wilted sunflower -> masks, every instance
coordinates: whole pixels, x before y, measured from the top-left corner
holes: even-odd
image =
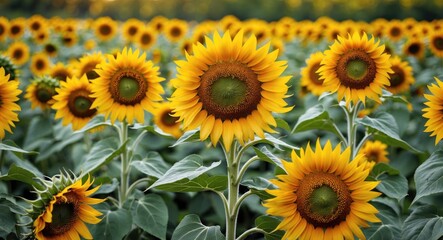
[[[41,76],[47,74],[51,67],[52,67],[52,63],[47,54],[43,52],[42,52],[34,54],[31,58],[31,62],[30,69],[33,75],[34,74],[36,76]]]
[[[9,24],[9,20],[6,18],[2,16],[0,18],[0,41],[3,41],[8,35]]]
[[[443,108],[443,82],[439,79],[435,77],[437,84],[431,84],[427,86],[431,94],[424,94],[424,96],[428,101],[424,103],[427,107],[423,108],[423,117],[429,120],[425,124],[426,129],[423,132],[431,132],[431,137],[436,135],[435,144],[436,146],[443,137],[443,123],[442,125],[443,114],[442,110]]]
[[[146,61],[146,53],[140,54],[139,50],[134,51],[131,49],[124,48],[122,52],[118,52],[116,57],[109,54],[107,56],[108,62],[101,64],[97,70],[99,77],[92,82],[92,97],[96,99],[91,107],[98,108],[98,111],[105,114],[106,118],[110,117],[112,124],[117,118],[120,122],[126,120],[131,125],[136,120],[140,123],[144,123],[144,110],[153,112],[155,103],[162,100],[161,96],[164,92],[163,88],[160,83],[165,79],[159,76],[159,67],[154,67],[152,61]]]
[[[72,130],[79,130],[84,126],[96,115],[97,111],[94,107],[93,109],[90,108],[94,99],[90,97],[91,92],[91,85],[85,74],[79,79],[75,78],[77,77],[68,78],[66,82],[60,82],[61,87],[56,89],[57,94],[53,98],[55,101],[51,108],[57,110],[55,117],[55,119],[62,118],[62,123],[64,126],[68,125],[72,123]]]
[[[443,57],[443,30],[441,30],[432,33],[429,39],[429,47],[431,51],[434,55],[439,57]]]
[[[71,78],[74,74],[74,70],[72,69],[71,65],[66,65],[62,62],[57,62],[49,71],[49,75],[54,78],[60,81],[66,81],[67,78]]]
[[[76,77],[79,78],[86,74],[89,80],[93,80],[99,77],[95,69],[96,69],[98,65],[104,63],[106,60],[105,56],[101,53],[100,52],[96,52],[96,53],[87,54],[81,57],[78,62],[75,63],[73,67],[75,74]]]
[[[392,67],[391,66],[393,73],[389,73],[390,79],[389,78],[390,84],[391,85],[387,87],[387,91],[388,90],[394,94],[396,94],[404,92],[410,90],[410,86],[415,82],[414,76],[413,78],[412,68],[407,61],[403,61],[400,57],[396,56],[390,59],[390,60]]]
[[[206,37],[205,41],[206,47],[197,41],[193,48],[194,55],[186,55],[186,60],[176,61],[178,74],[176,79],[171,80],[173,85],[176,89],[171,97],[174,116],[179,117],[185,131],[200,127],[200,139],[205,141],[210,135],[211,141],[215,146],[221,136],[225,147],[229,152],[234,136],[242,144],[246,141],[254,139],[255,134],[263,138],[264,131],[273,132],[269,125],[276,126],[276,122],[271,112],[283,113],[290,111],[293,107],[287,107],[285,100],[288,88],[287,83],[291,76],[280,76],[286,68],[287,61],[277,61],[278,51],[268,52],[271,43],[269,43],[256,50],[257,45],[256,36],[252,36],[243,44],[243,31],[240,31],[232,40],[229,31],[221,37],[216,31],[212,40]]]
[[[378,185],[378,181],[365,181],[371,169],[364,159],[364,155],[359,154],[350,162],[350,150],[349,146],[342,153],[339,144],[334,150],[328,140],[326,144],[322,150],[319,139],[314,152],[308,143],[306,150],[300,149],[299,156],[293,151],[291,155],[292,161],[282,161],[287,174],[276,176],[279,178],[270,181],[279,188],[266,191],[275,197],[267,200],[263,205],[267,208],[267,214],[282,217],[283,219],[276,229],[285,231],[284,239],[311,239],[314,235],[316,239],[354,239],[354,235],[361,239],[366,239],[360,228],[369,226],[367,222],[381,222],[376,216],[378,210],[368,202],[379,196],[378,192],[370,191]]]
[[[116,34],[117,33],[118,23],[111,18],[109,17],[99,17],[99,18],[95,20],[92,26],[94,32],[98,39],[102,41],[108,41],[112,39]]]
[[[31,82],[27,87],[26,90],[25,98],[31,102],[31,108],[33,109],[39,106],[43,110],[50,108],[54,101],[52,97],[56,94],[55,89],[60,86],[58,80],[48,76],[42,76],[34,79]]]
[[[153,118],[155,125],[159,127],[160,129],[166,133],[171,134],[173,137],[178,138],[182,136],[183,132],[181,129],[181,123],[177,121],[179,118],[171,116],[172,112],[171,104],[169,102],[165,102],[160,104],[159,104],[153,114]]]
[[[5,73],[4,67],[0,67],[0,140],[4,138],[5,134],[5,130],[12,133],[11,126],[14,127],[14,122],[19,121],[17,112],[21,110],[20,106],[16,103],[19,99],[18,95],[22,92],[19,88],[19,81],[9,80],[9,75]]]
[[[30,51],[29,46],[25,43],[21,41],[16,41],[9,45],[7,52],[7,54],[9,57],[14,63],[15,64],[19,66],[23,65],[29,60],[30,56]]]
[[[306,87],[308,91],[312,93],[314,95],[319,96],[325,92],[325,89],[322,84],[323,84],[323,80],[319,80],[320,76],[316,71],[320,68],[320,64],[324,57],[323,53],[321,52],[317,52],[312,54],[311,54],[309,58],[306,60],[306,67],[301,70],[301,86],[302,86]]]
[[[366,98],[372,99],[377,102],[380,102],[380,96],[382,93],[382,87],[390,85],[388,73],[392,73],[391,66],[389,59],[390,55],[383,53],[384,45],[379,46],[379,42],[374,42],[374,38],[369,39],[365,33],[361,38],[358,33],[354,33],[351,37],[349,34],[347,39],[338,36],[338,41],[334,42],[330,49],[325,51],[325,56],[321,63],[321,67],[319,69],[319,73],[324,86],[327,91],[336,92],[339,101],[345,98],[347,106],[352,101],[355,105],[360,99],[364,104]]]
[[[367,160],[370,161],[377,163],[384,162],[382,163],[387,163],[390,161],[387,157],[388,153],[387,150],[387,146],[386,144],[376,140],[377,141],[367,141],[364,145],[360,150],[359,153],[363,154],[365,155]]]
[[[47,189],[43,190],[36,190],[40,197],[31,203],[34,205],[29,214],[33,220],[32,227],[33,231],[32,233],[36,239],[41,240],[84,239],[93,239],[86,224],[97,224],[102,220],[98,217],[103,214],[91,206],[102,202],[106,199],[91,198],[90,196],[98,190],[99,186],[89,189],[93,183],[89,178],[84,182],[80,179],[76,180],[69,177],[56,175],[52,179],[52,181],[44,180]]]

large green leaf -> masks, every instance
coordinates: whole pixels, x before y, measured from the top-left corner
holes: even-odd
[[[310,130],[314,130],[316,129],[330,131],[338,136],[340,135],[335,126],[333,120],[329,117],[329,113],[324,109],[323,105],[319,104],[311,107],[303,114],[299,117],[292,131],[292,133],[300,132]]]
[[[28,131],[25,138],[23,146],[24,149],[35,149],[39,147],[41,143],[47,141],[47,137],[52,137],[51,135],[53,132],[53,119],[40,116],[31,119],[30,123],[28,127]]]
[[[154,183],[148,189],[163,185],[173,183],[185,179],[191,180],[216,167],[220,165],[221,161],[213,162],[209,164],[205,164],[201,156],[193,154],[194,155],[190,155],[174,164],[165,174]]]
[[[2,150],[14,152],[18,153],[33,154],[37,154],[37,152],[31,151],[27,151],[18,147],[13,145],[11,142],[7,141],[2,141],[4,142],[0,142],[0,150]]]
[[[200,140],[200,133],[199,129],[194,129],[196,130],[191,130],[184,133],[171,147],[174,147],[181,144],[191,142],[195,142]]]
[[[132,218],[131,212],[123,208],[120,208],[114,211],[111,210],[101,211],[103,213],[101,222],[91,226],[91,232],[95,239],[118,240],[122,240],[122,238],[130,232],[132,228],[133,219]]]
[[[35,180],[37,176],[32,172],[24,168],[14,165],[12,165],[6,175],[0,176],[0,180],[9,181],[13,180],[18,181],[20,181],[30,185],[36,188],[37,189],[43,189],[43,187],[40,183]]]
[[[157,185],[157,189],[174,192],[194,192],[211,190],[212,191],[224,191],[227,187],[227,176],[210,176],[206,174],[203,174],[193,179],[184,179],[171,183],[158,186]]]
[[[242,185],[247,187],[252,190],[251,191],[262,199],[262,200],[272,198],[273,196],[266,192],[266,189],[274,189],[276,186],[273,184],[267,179],[260,177],[255,177],[250,179],[246,179],[240,183]]]
[[[209,227],[202,224],[198,216],[193,214],[191,214],[184,217],[183,219],[174,231],[171,240],[191,240],[189,239],[196,240],[225,240],[225,236],[221,232],[219,226],[211,226]]]
[[[370,132],[374,134],[374,139],[379,140],[391,146],[400,147],[406,150],[411,151],[415,153],[420,153],[422,152],[413,147],[403,140],[402,140],[398,134],[398,127],[396,122],[394,118],[391,114],[384,112],[380,112],[376,114],[375,113],[373,118],[366,116],[362,119],[357,119],[358,123],[369,128]]]
[[[0,238],[3,239],[7,239],[7,236],[11,233],[15,233],[16,218],[15,213],[11,212],[8,206],[3,206],[5,205],[0,204]]]
[[[275,217],[263,215],[256,218],[255,223],[256,227],[265,231],[266,232],[265,237],[266,240],[273,240],[282,239],[283,235],[284,235],[284,231],[281,230],[275,231],[274,230],[280,223],[282,221]]]
[[[139,227],[150,234],[160,239],[166,239],[166,233],[168,218],[168,209],[165,203],[162,198],[158,195],[154,194],[147,194],[143,198],[135,200],[131,208],[133,217],[133,222]]]
[[[265,147],[263,145],[263,147],[259,149],[255,147],[253,147],[254,150],[257,156],[262,160],[268,162],[277,166],[284,170],[283,163],[282,165],[282,161],[280,158],[276,156]]]
[[[443,150],[438,150],[431,155],[425,162],[418,167],[414,175],[414,179],[416,184],[416,188],[417,190],[416,195],[412,203],[413,204],[420,200],[421,198],[435,194],[443,193],[443,160],[442,162],[443,154]]]
[[[442,239],[443,235],[443,216],[438,215],[438,211],[437,207],[428,205],[416,208],[411,214],[405,221],[403,230],[402,235],[404,239],[415,240],[423,240],[421,239],[433,240]]]
[[[401,211],[397,201],[389,198],[378,197],[370,202],[379,212],[376,216],[382,221],[379,223],[374,223],[368,228],[364,228],[362,229],[365,235],[368,239],[378,240],[379,239],[396,239],[401,240],[401,231],[403,223],[403,220],[401,216]]]
[[[152,176],[158,178],[162,177],[170,167],[163,159],[158,152],[149,152],[146,157],[142,160],[135,160],[131,162],[131,167],[133,167],[137,170],[149,176]]]
[[[406,195],[407,197],[408,188],[408,184],[407,180],[404,176],[400,175],[395,175],[383,174],[375,179],[381,181],[376,188],[378,190],[388,196],[397,199],[398,201],[402,200]]]

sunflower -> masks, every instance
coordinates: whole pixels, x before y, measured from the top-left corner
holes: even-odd
[[[141,21],[135,18],[130,18],[123,23],[122,30],[124,39],[129,42],[135,42],[137,38],[137,35],[142,27],[144,26],[144,23]]]
[[[97,19],[96,19],[92,26],[93,29],[95,34],[99,40],[104,41],[108,41],[112,39],[116,34],[117,33],[118,23],[111,18],[109,17],[101,17]]]
[[[443,57],[443,30],[439,31],[437,31],[432,33],[429,39],[429,47],[431,51],[435,56],[439,57]]]
[[[29,60],[30,56],[30,50],[29,46],[25,43],[21,41],[15,41],[8,47],[7,54],[9,57],[16,65],[21,66],[23,65]]]
[[[157,33],[150,27],[144,27],[140,29],[136,37],[135,36],[135,41],[140,48],[144,50],[151,48],[156,42],[157,40]]]
[[[45,192],[40,191],[40,195],[49,195],[53,197],[46,199],[46,197],[37,199],[37,203],[45,205],[42,207],[33,207],[31,214],[41,211],[37,217],[33,217],[33,235],[38,240],[51,240],[74,239],[91,239],[93,238],[86,224],[97,224],[102,220],[98,217],[103,214],[91,206],[102,202],[106,199],[91,198],[90,196],[98,190],[99,186],[89,189],[93,183],[89,177],[83,183],[81,179],[75,180],[55,180],[51,189]],[[64,184],[67,186],[63,188]],[[53,194],[50,192],[56,192]]]
[[[411,38],[404,44],[403,49],[403,53],[409,56],[411,56],[415,57],[419,59],[423,58],[425,51],[425,44],[422,39],[421,39],[417,37],[415,38]]]
[[[98,78],[99,76],[95,70],[98,65],[104,63],[106,60],[105,56],[100,52],[96,52],[96,53],[87,54],[83,56],[75,63],[73,67],[75,74],[75,76],[79,78],[86,74],[89,80],[92,80]]]
[[[32,56],[31,59],[31,64],[30,69],[33,74],[37,76],[41,76],[47,74],[52,65],[52,63],[49,58],[47,54],[43,52],[39,53],[37,53]]]
[[[388,22],[387,25],[384,30],[385,30],[385,36],[387,36],[391,41],[396,42],[400,40],[401,38],[405,37],[405,30],[403,25],[401,21],[399,20],[392,20]]]
[[[56,57],[58,54],[59,48],[56,44],[52,43],[46,43],[43,47],[43,51],[50,57]]]
[[[42,16],[37,14],[38,15],[34,15],[27,19],[28,26],[31,32],[33,32],[33,33],[41,31],[43,29],[47,28],[47,24],[46,20],[47,19]]]
[[[60,87],[55,90],[58,93],[53,98],[55,101],[52,107],[56,111],[55,119],[59,119],[62,118],[62,123],[64,126],[68,125],[72,122],[72,130],[79,130],[84,126],[96,115],[97,111],[95,108],[90,108],[94,99],[90,97],[91,92],[91,85],[85,74],[79,79],[75,77],[66,79],[66,82],[61,82]]]
[[[427,121],[425,124],[426,130],[425,128],[424,132],[431,132],[431,137],[436,135],[435,146],[443,137],[443,126],[442,121],[443,117],[443,113],[441,109],[443,109],[443,82],[439,79],[435,77],[437,84],[431,84],[427,86],[431,94],[424,94],[424,96],[428,101],[424,103],[427,107],[423,108],[423,117],[427,119]]]
[[[255,134],[263,138],[264,131],[273,132],[269,125],[276,126],[276,122],[271,112],[283,113],[290,111],[293,107],[287,107],[285,100],[288,88],[286,84],[291,76],[280,76],[287,67],[287,61],[277,61],[278,51],[268,52],[270,46],[269,42],[257,50],[257,40],[253,34],[243,45],[243,31],[240,31],[232,40],[228,31],[222,37],[215,31],[212,40],[206,37],[205,41],[206,47],[198,42],[193,46],[194,55],[186,55],[186,60],[176,61],[178,74],[176,79],[171,80],[173,85],[176,89],[171,97],[173,112],[173,116],[182,121],[184,130],[191,130],[200,126],[200,140],[205,140],[210,136],[212,144],[216,145],[221,136],[225,147],[229,152],[234,136],[242,144],[246,141],[254,139]]]
[[[5,134],[5,130],[12,133],[11,126],[14,127],[13,121],[18,121],[18,115],[17,111],[21,110],[20,106],[16,103],[19,99],[18,95],[22,92],[18,87],[20,82],[16,81],[10,81],[9,74],[6,74],[4,68],[0,66],[0,140],[4,138]]]
[[[379,46],[379,42],[374,42],[374,38],[369,39],[365,33],[362,37],[356,32],[351,36],[350,34],[346,39],[338,35],[338,41],[334,42],[330,49],[325,51],[325,57],[321,62],[321,66],[318,71],[321,76],[320,79],[324,81],[323,85],[327,91],[337,92],[339,101],[345,97],[347,106],[351,101],[356,104],[359,100],[365,103],[366,97],[372,99],[379,103],[379,98],[382,93],[382,87],[389,86],[389,77],[388,73],[392,73],[391,66],[389,59],[390,55],[383,53],[384,45]]]
[[[306,67],[301,70],[301,85],[307,88],[307,90],[313,94],[314,95],[319,96],[325,92],[325,88],[323,86],[323,81],[319,79],[320,75],[316,72],[320,68],[320,64],[324,56],[322,52],[317,52],[312,54],[311,54],[309,58],[306,60]]]
[[[9,37],[12,39],[19,39],[24,35],[26,26],[26,19],[22,17],[20,17],[10,20],[9,25]]]
[[[172,19],[167,22],[167,23],[164,30],[164,33],[166,37],[170,42],[175,43],[182,39],[186,34],[188,30],[188,23],[184,20],[176,19]]]
[[[74,74],[74,72],[71,66],[72,65],[66,65],[62,62],[57,62],[49,71],[49,75],[54,78],[60,81],[66,81],[67,78],[71,78]]]
[[[8,34],[9,24],[9,20],[6,18],[2,16],[0,18],[0,42],[4,40],[4,38],[5,40]]]
[[[150,26],[158,33],[162,33],[164,30],[166,25],[169,20],[169,19],[163,16],[156,16],[150,20],[148,24]]]
[[[134,50],[125,48],[115,56],[108,54],[107,56],[108,62],[101,64],[97,71],[99,77],[92,82],[92,97],[97,99],[92,104],[91,108],[98,108],[98,111],[105,114],[106,118],[110,117],[112,124],[117,119],[120,121],[125,121],[131,124],[136,120],[140,123],[144,123],[144,110],[153,112],[155,103],[162,100],[161,94],[165,93],[160,82],[165,79],[159,76],[159,67],[155,67],[151,61],[146,61],[146,53],[140,54],[139,50]]]
[[[159,104],[153,114],[153,120],[156,126],[157,126],[163,131],[166,133],[171,134],[173,137],[178,138],[183,135],[183,131],[181,129],[181,124],[177,120],[179,119],[176,117],[174,117],[170,114],[172,114],[172,110],[171,105],[168,101],[163,103]]]
[[[77,34],[75,32],[71,32],[67,31],[61,34],[61,42],[62,42],[64,46],[68,47],[72,47],[77,43],[78,39]]]
[[[31,82],[27,87],[26,90],[25,98],[31,102],[31,108],[34,109],[39,106],[43,111],[47,109],[54,103],[53,96],[56,94],[55,89],[60,86],[58,80],[48,76],[42,76],[34,79]]]
[[[387,157],[388,153],[386,149],[387,149],[387,145],[386,144],[376,140],[377,141],[367,141],[364,145],[362,149],[358,152],[365,155],[367,160],[370,161],[377,163],[384,162],[382,163],[387,163],[390,161]]]
[[[9,75],[9,80],[19,80],[19,72],[18,68],[12,61],[8,56],[0,55],[0,68],[3,68],[5,72],[5,75]]]
[[[33,38],[36,43],[40,45],[46,43],[48,40],[50,36],[49,30],[45,29],[43,29],[39,31],[32,34]]]
[[[372,199],[378,197],[381,193],[370,191],[380,183],[376,181],[365,181],[371,169],[364,159],[364,154],[359,154],[350,162],[350,147],[341,152],[339,144],[334,150],[328,140],[326,144],[322,150],[319,139],[314,152],[308,143],[306,150],[300,149],[299,156],[293,151],[291,155],[292,161],[282,161],[287,175],[277,175],[278,179],[270,180],[279,188],[266,191],[275,197],[265,201],[264,205],[267,209],[268,214],[282,217],[283,219],[276,229],[285,231],[284,239],[311,239],[314,235],[316,239],[354,239],[354,235],[361,239],[366,239],[360,228],[369,226],[367,222],[381,222],[375,215],[379,211],[368,202]]]
[[[409,90],[411,85],[415,82],[415,80],[413,76],[412,68],[407,61],[402,61],[401,57],[395,56],[394,57],[390,59],[391,64],[393,73],[389,73],[390,79],[389,78],[390,83],[390,87],[389,85],[386,89],[395,94],[401,93]]]

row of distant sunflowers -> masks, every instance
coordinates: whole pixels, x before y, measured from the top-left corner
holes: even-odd
[[[137,238],[184,239],[222,239],[241,239],[263,235],[268,239],[301,239],[337,237],[345,239],[378,237],[415,239],[420,234],[429,238],[442,237],[431,229],[439,220],[419,217],[436,211],[421,206],[441,207],[441,203],[426,197],[442,193],[443,189],[426,187],[434,183],[433,178],[442,168],[417,169],[440,158],[435,146],[443,137],[441,121],[443,52],[443,21],[389,20],[377,19],[370,23],[351,21],[338,22],[325,17],[314,21],[299,21],[288,17],[272,22],[255,19],[241,21],[233,16],[227,16],[217,21],[192,22],[156,17],[148,21],[133,19],[118,21],[105,17],[94,19],[45,18],[35,14],[31,18],[0,19],[0,113],[1,163],[0,187],[5,196],[0,198],[1,218],[8,219],[0,232],[0,237],[20,238],[23,234],[38,239],[133,239]],[[418,171],[422,177],[420,185],[414,178]]]

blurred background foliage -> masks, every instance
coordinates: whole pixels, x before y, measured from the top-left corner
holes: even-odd
[[[36,13],[48,17],[59,16],[65,18],[71,17],[76,18],[95,18],[101,16],[109,16],[117,20],[126,20],[130,18],[137,18],[143,20],[148,20],[155,16],[160,15],[170,18],[178,18],[190,21],[217,20],[228,14],[235,15],[241,20],[253,18],[258,18],[268,21],[274,21],[288,15],[296,20],[308,19],[313,20],[323,16],[328,16],[339,21],[345,20],[370,21],[377,18],[400,19],[411,17],[417,20],[430,20],[442,18],[443,0],[358,0],[354,1],[344,0],[224,0],[0,0],[0,15],[10,18],[21,17],[29,17]]]

